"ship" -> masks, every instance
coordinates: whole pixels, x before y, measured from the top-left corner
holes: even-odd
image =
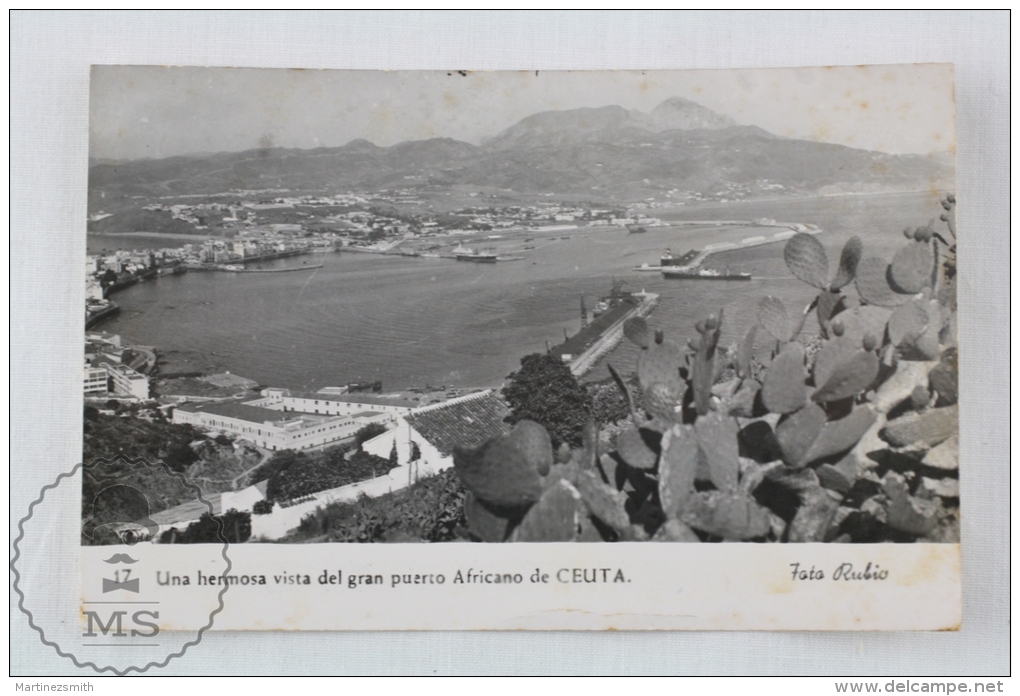
[[[691,279],[708,280],[725,280],[748,281],[752,279],[751,273],[723,271],[702,268],[698,269],[666,268],[662,268],[663,278]]]
[[[750,273],[734,272],[703,268],[701,264],[705,257],[694,250],[689,251],[681,257],[675,257],[668,247],[660,260],[660,269],[664,278],[711,280],[726,280],[747,281],[753,279]]]
[[[494,263],[498,260],[496,252],[491,251],[481,251],[460,246],[453,250],[454,257],[459,261],[467,261],[479,263]]]
[[[626,227],[629,233],[634,234],[646,233],[648,231],[644,226],[635,224],[627,224]]]
[[[618,281],[614,279],[610,293],[600,298],[593,313],[592,322],[587,321],[587,314],[584,299],[581,300],[581,310],[582,322],[580,331],[572,336],[568,336],[565,328],[563,343],[547,348],[548,353],[559,358],[565,362],[569,362],[581,355],[604,337],[610,330],[635,312],[641,304],[644,296],[622,290],[625,281]]]
[[[667,248],[660,258],[660,266],[664,268],[667,267],[683,267],[692,263],[698,255],[697,251],[692,249],[682,256],[674,256],[670,248]]]

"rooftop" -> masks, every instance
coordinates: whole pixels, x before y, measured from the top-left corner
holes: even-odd
[[[290,397],[343,403],[390,406],[408,408],[415,408],[420,405],[414,401],[400,398],[376,395],[349,394],[339,394],[312,392],[295,392],[291,391]]]
[[[445,455],[452,454],[454,447],[476,447],[493,436],[509,434],[510,426],[503,420],[511,414],[501,397],[490,391],[484,391],[444,403],[419,409],[408,415],[406,419],[420,435]]]
[[[187,403],[176,407],[184,411],[208,413],[247,421],[255,423],[275,422],[289,419],[280,411],[248,405],[239,401],[224,401],[208,403]]]

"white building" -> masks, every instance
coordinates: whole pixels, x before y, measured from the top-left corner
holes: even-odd
[[[98,397],[108,395],[109,376],[106,367],[91,367],[87,365],[84,368],[84,397]]]
[[[150,399],[149,379],[144,375],[136,371],[127,365],[119,364],[104,363],[100,366],[105,368],[112,382],[113,392],[118,395],[144,400]]]
[[[398,416],[410,413],[418,404],[413,401],[376,395],[351,394],[347,393],[341,394],[330,391],[293,393],[286,389],[268,388],[262,391],[263,398],[251,404],[269,409],[290,412],[324,415],[351,415],[367,411],[382,413],[391,416],[390,421],[395,420]]]
[[[284,412],[280,409],[270,409],[261,405],[264,399],[258,399],[251,401],[234,400],[206,403],[186,403],[174,409],[173,422],[190,424],[204,429],[234,434],[251,441],[260,447],[272,450],[291,449],[295,450],[310,449],[339,443],[352,437],[363,427],[371,423],[386,423],[392,419],[388,414],[363,409],[355,414],[329,417]]]

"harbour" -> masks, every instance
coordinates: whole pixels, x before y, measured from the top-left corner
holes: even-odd
[[[452,263],[436,257],[370,253],[321,254],[314,258],[323,265],[313,273],[203,273],[165,276],[121,290],[117,297],[122,313],[104,320],[104,328],[136,343],[160,346],[161,370],[187,372],[240,372],[260,382],[299,389],[315,389],[340,383],[384,381],[388,388],[417,387],[427,382],[456,386],[498,386],[526,354],[546,351],[547,343],[579,332],[578,301],[603,296],[615,278],[626,282],[624,289],[660,296],[650,321],[675,339],[687,336],[704,312],[726,308],[722,344],[737,340],[729,328],[752,318],[757,298],[772,294],[792,306],[809,302],[810,287],[790,276],[782,259],[782,244],[740,244],[742,239],[762,235],[745,227],[695,226],[672,220],[669,225],[633,235],[623,228],[575,229],[568,240],[527,230],[490,243],[500,256],[521,256],[517,263]],[[748,219],[764,216],[799,219],[827,230],[820,238],[826,246],[848,234],[861,234],[867,248],[880,255],[898,240],[893,231],[927,213],[926,194],[865,198],[739,203],[712,209],[729,223],[743,214]],[[729,242],[734,246],[710,251],[707,264],[753,275],[736,294],[732,283],[663,278],[661,272],[636,272],[636,267],[658,258],[667,246],[698,249]],[[624,340],[608,353],[614,366],[632,370],[638,351]],[[265,263],[272,268],[307,267],[300,256]],[[584,378],[606,378],[604,360],[596,360]],[[680,211],[704,221],[709,210]]]

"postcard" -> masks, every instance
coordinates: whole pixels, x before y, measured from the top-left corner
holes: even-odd
[[[59,483],[52,494],[80,513],[80,631],[74,650],[108,660],[126,645],[154,660],[193,644],[207,630],[952,630],[961,620],[953,66],[933,64],[763,70],[592,72],[349,71],[93,66],[91,82],[85,311],[81,491]]]

